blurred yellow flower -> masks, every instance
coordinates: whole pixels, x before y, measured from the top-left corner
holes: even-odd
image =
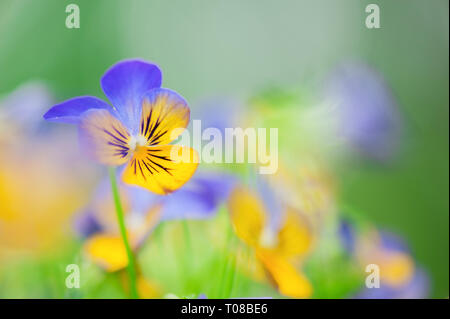
[[[280,218],[278,224],[271,214],[278,213],[268,211],[263,199],[247,188],[237,187],[231,194],[228,204],[231,220],[237,236],[245,243],[254,249],[257,257],[267,272],[270,280],[274,283],[282,294],[296,298],[306,298],[312,295],[312,287],[306,277],[295,267],[305,256],[311,247],[312,241],[312,235],[310,226],[305,218],[296,210],[290,207],[283,207],[282,216],[275,216],[276,219]]]
[[[68,149],[66,142],[75,137],[67,134],[46,134],[45,138],[39,136],[35,137],[29,136],[26,140],[22,140],[16,145],[5,146],[4,151],[0,155],[0,257],[7,252],[15,252],[19,251],[36,253],[53,248],[61,244],[70,234],[71,215],[78,210],[85,200],[95,175],[86,162],[77,156],[77,150]]]

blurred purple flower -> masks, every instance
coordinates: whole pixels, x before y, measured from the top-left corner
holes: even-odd
[[[429,280],[427,274],[413,261],[408,247],[404,241],[394,234],[384,231],[370,233],[369,237],[359,237],[353,224],[348,221],[341,221],[339,229],[340,238],[345,249],[351,255],[357,258],[362,267],[372,263],[377,264],[380,268],[380,288],[369,288],[365,287],[354,297],[361,299],[416,299],[427,298],[429,291]]]
[[[197,111],[193,113],[192,120],[202,120],[202,129],[211,128],[216,128],[220,130],[222,134],[225,134],[225,128],[232,128],[236,126],[236,125],[242,117],[242,112],[243,106],[239,102],[232,99],[226,98],[214,98],[205,101],[201,103]]]
[[[82,237],[88,237],[96,233],[101,231],[101,226],[98,222],[94,215],[91,211],[87,211],[81,214],[77,215],[74,221],[74,225],[73,225],[76,232]]]
[[[49,105],[53,103],[53,97],[50,91],[44,83],[37,81],[33,81],[31,82],[27,82],[21,85],[8,95],[0,98],[0,131],[1,135],[21,135],[32,134],[39,128],[42,123],[40,116],[45,109]]]
[[[417,269],[411,279],[404,284],[396,287],[384,284],[380,284],[380,288],[372,288],[370,289],[366,288],[357,295],[356,298],[361,299],[423,299],[428,297],[429,285],[429,281],[428,277],[425,272],[421,269]]]
[[[337,108],[338,131],[349,144],[367,158],[383,162],[392,159],[396,154],[399,148],[402,131],[402,120],[398,108],[389,88],[380,74],[365,64],[347,64],[337,69],[327,81],[325,94]]]

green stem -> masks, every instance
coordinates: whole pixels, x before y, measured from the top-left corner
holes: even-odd
[[[184,238],[184,244],[180,246],[181,252],[179,253],[180,259],[180,269],[179,267],[180,281],[185,293],[190,293],[189,289],[192,289],[192,280],[191,276],[192,274],[191,269],[192,255],[190,237],[188,225],[186,220],[182,220],[181,223],[183,229],[182,230]]]
[[[186,248],[186,249],[189,253],[193,253],[191,251],[191,246],[190,237],[189,228],[188,224],[186,220],[184,220],[182,221],[183,227],[184,237]]]
[[[191,262],[193,262],[193,254],[191,238],[189,228],[189,226],[186,220],[183,220],[183,227],[185,246],[185,260],[186,266],[189,271],[191,270],[190,267]]]
[[[226,286],[224,290],[225,293],[224,294],[225,298],[231,298],[235,281],[236,271],[236,256],[231,256],[230,259],[231,257],[230,261],[231,269],[229,269],[230,274],[227,274],[227,281]]]
[[[220,285],[221,289],[221,298],[229,298],[231,294],[234,282],[236,263],[236,256],[229,254],[235,254],[234,248],[235,248],[234,244],[234,240],[232,227],[230,224],[228,228],[227,241],[226,239],[227,245],[225,250],[226,258],[225,264],[224,266],[222,276],[222,281]]]
[[[116,173],[114,168],[110,167],[109,169],[109,173],[112,191],[118,222],[121,235],[126,251],[128,259],[127,270],[129,276],[131,296],[133,299],[137,299],[138,295],[136,281],[136,272],[135,261],[133,253],[128,240],[124,217],[124,214],[121,202],[116,179]]]
[[[192,253],[192,247],[191,243],[190,238],[189,228],[186,220],[181,221],[183,225],[183,229],[185,245],[184,258],[185,270],[188,276],[189,276],[191,275],[190,270],[191,272],[190,264],[192,260],[193,262]]]

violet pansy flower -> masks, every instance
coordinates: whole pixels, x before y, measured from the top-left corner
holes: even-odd
[[[92,96],[77,97],[54,106],[43,116],[50,121],[72,123],[77,124],[82,147],[89,156],[100,163],[111,166],[118,166],[126,164],[122,178],[125,183],[140,186],[158,194],[168,194],[179,188],[191,178],[198,165],[198,154],[192,148],[169,144],[180,135],[189,122],[190,110],[184,98],[172,90],[161,88],[162,77],[160,69],[154,64],[138,60],[126,60],[113,65],[101,78],[102,89],[111,102],[112,106],[100,99]]]

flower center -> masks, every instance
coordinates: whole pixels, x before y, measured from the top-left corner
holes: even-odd
[[[260,245],[265,248],[273,248],[278,244],[278,240],[277,235],[273,230],[268,227],[265,227],[262,232],[260,236],[259,241]]]
[[[131,150],[134,151],[140,146],[144,146],[147,144],[147,140],[146,139],[143,135],[140,134],[136,136],[131,136],[130,140],[129,140],[128,144]]]

